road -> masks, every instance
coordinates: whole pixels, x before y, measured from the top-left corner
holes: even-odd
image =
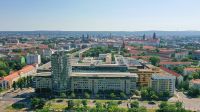
[[[200,98],[189,98],[184,94],[182,92],[178,92],[176,93],[177,97],[177,101],[178,101],[182,102],[185,109],[187,109],[195,111],[200,111]]]
[[[28,102],[30,102],[30,98],[33,94],[34,96],[34,89],[30,88],[27,88],[22,90],[19,89],[11,91],[7,93],[0,97],[0,112],[5,112],[5,111],[7,107],[12,105],[13,104],[19,102],[23,102],[21,103],[27,104],[28,107]]]

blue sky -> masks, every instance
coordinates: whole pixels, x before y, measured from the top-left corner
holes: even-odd
[[[200,0],[0,0],[0,30],[6,31],[13,30],[11,31],[51,30],[76,31],[130,31],[153,30],[200,30]]]

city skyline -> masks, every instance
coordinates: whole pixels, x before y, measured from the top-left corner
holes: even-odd
[[[73,1],[71,0],[67,1],[63,0],[58,1],[50,0],[45,0],[41,1],[37,0],[33,1],[27,0],[22,0],[18,1],[0,1],[0,11],[3,15],[0,15],[1,20],[0,23],[1,24],[0,31],[35,31],[40,30],[57,31],[61,30],[62,31],[147,31],[151,30],[174,31],[183,31],[192,30],[199,31],[200,27],[199,23],[200,17],[198,14],[199,9],[198,5],[200,1],[196,0],[175,0],[161,1],[155,0],[151,1],[141,0],[142,1],[130,0],[123,1],[121,0],[99,1],[85,0],[84,2],[80,0]]]

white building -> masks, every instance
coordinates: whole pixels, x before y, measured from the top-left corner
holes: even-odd
[[[162,74],[153,74],[151,78],[150,85],[151,88],[157,92],[169,92],[171,96],[172,95],[173,95],[175,91],[175,82],[176,78],[177,77],[168,75]]]
[[[45,57],[49,57],[55,52],[51,49],[43,49],[42,51],[42,55]]]
[[[28,65],[33,64],[41,64],[41,56],[38,54],[28,54],[26,57],[26,62]]]

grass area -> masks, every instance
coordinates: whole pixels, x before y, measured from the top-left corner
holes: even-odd
[[[67,104],[62,104],[58,103],[60,104],[53,103],[49,105],[46,104],[44,107],[45,109],[45,107],[49,107],[49,109],[58,110],[62,110],[66,108],[67,106]]]
[[[148,112],[156,112],[156,109],[147,109]]]

